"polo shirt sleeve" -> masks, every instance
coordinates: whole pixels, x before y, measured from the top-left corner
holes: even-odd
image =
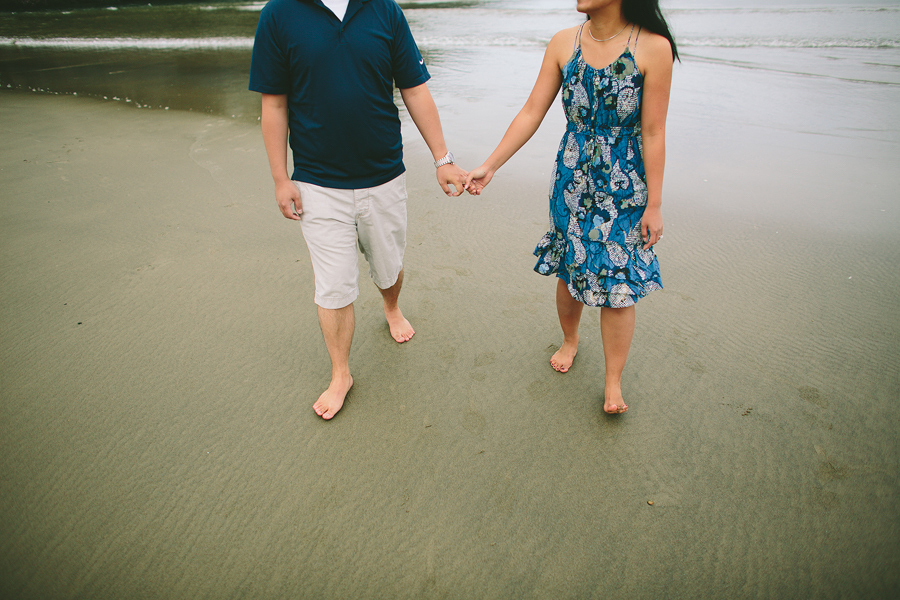
[[[399,6],[397,6],[398,20],[396,26],[392,51],[392,74],[396,87],[400,89],[406,89],[418,86],[428,81],[430,77],[421,55],[410,30],[408,23]]]
[[[271,5],[267,5],[262,11],[256,32],[252,53],[249,86],[249,90],[266,94],[290,94],[289,67],[289,62],[279,43],[278,29],[273,11],[269,9]]]

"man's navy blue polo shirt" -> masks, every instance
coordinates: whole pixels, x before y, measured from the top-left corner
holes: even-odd
[[[294,162],[292,179],[331,188],[350,189],[373,187],[388,181],[403,173],[401,127],[393,95],[394,84],[401,89],[414,87],[426,82],[430,77],[401,10],[394,0],[350,0],[342,23],[320,0],[271,0],[262,10],[256,34],[251,63],[250,90],[266,94],[286,94],[288,98],[290,139]]]

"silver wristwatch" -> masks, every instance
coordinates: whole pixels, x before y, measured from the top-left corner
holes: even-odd
[[[435,169],[448,164],[455,164],[455,160],[452,152],[448,152],[446,155],[440,159],[434,162]]]

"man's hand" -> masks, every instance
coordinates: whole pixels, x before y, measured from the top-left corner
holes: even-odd
[[[285,218],[293,220],[301,220],[302,208],[301,195],[299,190],[292,180],[282,180],[276,184],[275,192],[276,200],[278,206]]]
[[[264,143],[273,179],[275,183],[275,195],[277,204],[284,217],[293,220],[299,220],[302,209],[300,192],[289,176],[287,169],[288,116],[287,95],[278,95],[262,94],[261,105],[261,125]]]
[[[449,196],[459,196],[464,190],[467,176],[467,172],[458,167],[456,164],[450,163],[437,168],[436,175],[440,185],[444,192]],[[454,187],[455,191],[451,192],[450,185]]]

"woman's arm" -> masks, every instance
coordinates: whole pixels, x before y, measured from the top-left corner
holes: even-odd
[[[641,229],[645,249],[649,248],[657,242],[662,235],[663,221],[661,212],[663,177],[665,162],[665,126],[670,93],[673,65],[672,51],[668,41],[661,36],[644,31],[640,39],[642,45],[636,58],[641,66],[644,78],[641,123],[643,157],[648,195],[647,203],[641,223]]]
[[[577,28],[560,31],[553,37],[548,45],[537,80],[531,93],[524,106],[513,120],[498,146],[481,166],[470,172],[466,180],[466,190],[477,196],[490,181],[497,170],[506,162],[534,135],[558,93],[562,83],[562,67],[569,58],[574,39],[574,33]]]

